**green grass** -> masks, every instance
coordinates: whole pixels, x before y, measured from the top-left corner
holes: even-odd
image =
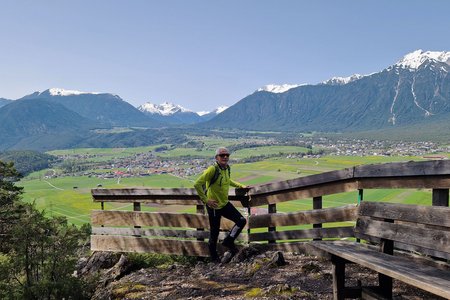
[[[185,179],[166,174],[132,178],[110,179],[101,179],[94,177],[81,176],[77,177],[67,177],[43,180],[45,170],[31,174],[19,182],[18,186],[23,186],[25,193],[23,197],[25,202],[35,202],[38,209],[45,210],[48,215],[65,215],[71,223],[79,225],[90,221],[91,210],[100,208],[100,204],[92,201],[90,190],[100,185],[104,188],[142,187],[151,188],[192,187],[197,175]],[[285,180],[366,164],[416,160],[422,160],[418,157],[394,157],[372,156],[367,157],[345,156],[326,156],[319,158],[300,158],[290,159],[282,156],[245,164],[232,160],[232,178],[248,185],[255,185]],[[427,205],[431,203],[431,190],[364,190],[364,201],[381,201],[422,204]],[[67,155],[81,155],[97,161],[108,160],[115,157],[127,157],[140,153],[152,151],[156,148],[164,145],[147,147],[106,149],[76,149],[51,151],[50,154]],[[178,158],[189,155],[198,157],[213,158],[215,147],[224,145],[229,146],[244,143],[243,139],[231,139],[209,138],[204,140],[200,139],[206,146],[200,151],[194,148],[178,148],[157,153],[158,156],[169,158]],[[290,146],[265,146],[238,150],[232,154],[232,159],[240,159],[254,156],[286,153],[307,152],[306,148]],[[323,197],[323,207],[338,206],[357,202],[357,192],[352,192],[327,196]],[[312,209],[312,199],[302,199],[277,204],[277,210],[281,212],[290,212],[308,209]],[[131,210],[132,204],[116,204],[106,203],[105,208]],[[179,212],[195,212],[195,207],[177,207]],[[144,205],[142,209],[146,211],[155,211],[159,208]],[[107,170],[96,169],[97,174]]]

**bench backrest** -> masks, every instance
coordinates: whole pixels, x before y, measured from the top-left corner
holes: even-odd
[[[380,250],[388,253],[393,251],[393,247],[405,250],[409,250],[441,258],[450,259],[450,207],[430,206],[408,205],[401,204],[374,202],[362,202],[359,209],[358,219],[355,228],[355,236],[358,238],[381,244],[385,248]]]

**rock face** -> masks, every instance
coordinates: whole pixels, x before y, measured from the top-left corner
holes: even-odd
[[[98,286],[92,299],[100,300],[105,299],[220,299],[224,300],[249,299],[333,299],[331,265],[328,260],[299,253],[284,253],[276,251],[264,251],[257,247],[244,247],[228,264],[214,263],[200,260],[191,264],[172,264],[129,272],[133,269],[125,255],[106,253],[95,253],[89,258],[80,263],[77,275],[82,276],[98,276]],[[357,280],[361,280],[363,285],[374,284],[378,278],[376,273],[370,272],[355,265],[348,265],[348,285],[357,285]],[[395,299],[435,299],[431,296],[395,281],[394,292]]]

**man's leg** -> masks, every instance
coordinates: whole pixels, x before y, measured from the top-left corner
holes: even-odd
[[[218,211],[213,209],[209,207],[207,207],[208,214],[210,226],[210,235],[209,239],[208,244],[210,255],[210,257],[213,262],[217,262],[219,261],[219,257],[217,251],[217,242],[219,234],[220,228],[220,223],[221,215]]]
[[[226,237],[223,242],[223,245],[230,249],[230,250],[236,254],[237,250],[234,244],[235,239],[236,239],[246,225],[246,220],[236,208],[229,201],[225,207],[221,209],[222,216],[228,219],[233,221],[235,224]]]

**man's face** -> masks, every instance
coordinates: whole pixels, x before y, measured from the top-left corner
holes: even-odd
[[[216,156],[216,160],[222,165],[226,165],[228,163],[230,154],[226,151],[222,151],[217,155]]]

